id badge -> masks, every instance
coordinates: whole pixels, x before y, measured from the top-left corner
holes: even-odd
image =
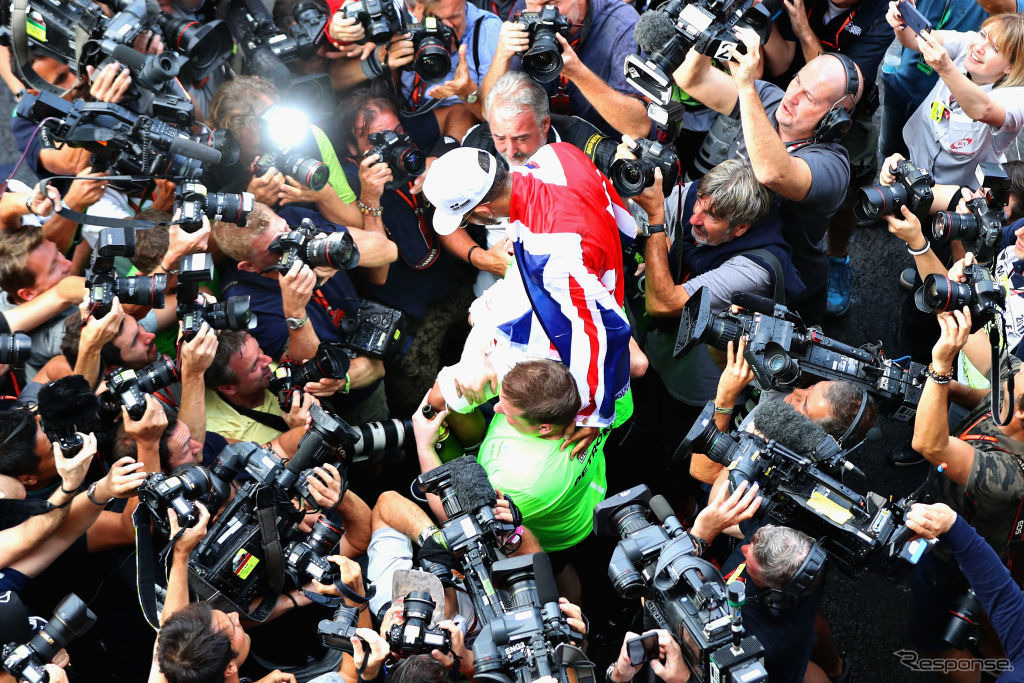
[[[946,107],[940,101],[933,101],[930,112],[931,119],[937,122],[941,121],[946,117],[947,113]]]
[[[916,63],[916,67],[925,75],[930,76],[934,73],[934,69],[930,65],[925,62],[923,57],[919,57]]]

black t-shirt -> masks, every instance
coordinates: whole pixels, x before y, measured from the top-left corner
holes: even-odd
[[[827,0],[819,0],[810,4],[807,10],[810,28],[826,51],[842,53],[855,62],[861,69],[867,92],[876,79],[879,65],[893,37],[892,30],[885,19],[888,3],[884,0],[860,0],[851,8],[840,12],[828,21],[823,21],[828,4]],[[782,12],[777,21],[780,33],[786,41],[797,42],[788,13]],[[787,85],[790,79],[804,64],[802,52],[798,48],[791,68],[775,81]]]
[[[587,145],[596,136],[604,136],[599,129],[589,122],[577,116],[571,116],[552,114],[550,117],[551,121],[546,142],[551,143],[563,141],[572,144],[590,155]],[[488,122],[483,122],[471,128],[462,141],[462,146],[478,148],[489,152],[496,157],[499,156],[493,141]]]
[[[31,170],[37,177],[42,178],[55,174],[44,167],[40,159],[40,153],[43,147],[41,134],[35,134],[37,125],[22,116],[14,116],[11,120],[11,130],[19,151],[24,152],[28,150],[25,156],[25,162]],[[65,179],[53,181],[52,186],[58,190],[62,196],[66,195],[72,181]]]

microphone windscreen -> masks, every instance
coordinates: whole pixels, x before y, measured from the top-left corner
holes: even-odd
[[[652,497],[649,503],[650,509],[663,525],[669,517],[675,516],[674,512],[667,500],[661,495],[657,495]]]
[[[805,455],[814,450],[827,435],[823,429],[810,419],[799,413],[790,405],[781,399],[760,405],[754,418],[754,426],[766,439],[773,440],[798,454]]]
[[[451,474],[451,484],[456,498],[464,511],[471,513],[485,506],[494,506],[497,500],[496,494],[482,466],[472,457],[465,456],[454,460],[449,463]]]
[[[740,291],[741,292],[734,292],[731,298],[731,303],[747,310],[761,313],[767,315],[771,315],[774,311],[776,303],[773,299]]]
[[[70,375],[49,383],[41,388],[38,395],[38,411],[43,423],[49,427],[60,430],[67,429],[81,431],[87,427],[91,429],[99,420],[99,399],[92,391],[86,379],[80,375]]]
[[[675,27],[673,21],[663,12],[656,10],[649,10],[640,16],[634,28],[634,38],[640,48],[647,54],[651,54],[663,47],[675,37]]]
[[[221,152],[214,148],[188,138],[179,136],[173,138],[169,145],[170,152],[174,154],[179,154],[183,156],[198,160],[204,165],[209,164],[218,164],[221,159]]]

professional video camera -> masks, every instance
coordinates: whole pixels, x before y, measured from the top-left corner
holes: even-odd
[[[411,24],[407,29],[414,47],[414,70],[426,83],[433,83],[445,80],[451,69],[451,55],[455,39],[453,30],[433,16],[425,16],[423,21]]]
[[[659,495],[652,499],[648,486],[640,485],[610,497],[594,508],[594,527],[597,537],[620,538],[608,566],[608,574],[618,594],[629,599],[644,597],[644,608],[660,629],[665,629],[676,638],[689,669],[697,681],[764,681],[768,679],[763,664],[763,646],[754,635],[743,636],[737,606],[729,606],[725,582],[716,567],[698,556],[696,546],[689,534],[685,532],[668,503]],[[652,511],[658,520],[658,525],[651,520]]]
[[[286,412],[291,409],[293,395],[297,392],[301,392],[306,383],[319,381],[323,379],[345,379],[350,363],[351,356],[344,347],[332,342],[321,342],[314,357],[304,362],[292,361],[283,361],[274,372],[268,389],[277,396],[281,409]]]
[[[881,348],[856,348],[823,335],[819,329],[806,326],[798,314],[770,299],[744,293],[733,294],[733,303],[745,309],[735,313],[726,310],[713,317],[703,289],[698,289],[685,305],[674,350],[675,357],[683,356],[701,342],[724,351],[729,341],[737,342],[742,335],[748,337],[744,354],[761,389],[790,389],[798,384],[807,384],[822,380],[847,380],[862,386],[880,403],[880,409],[899,421],[909,421],[915,413],[924,385],[925,366],[914,362],[901,365],[883,355]]]
[[[590,669],[592,679],[594,665],[579,648],[572,644],[574,637],[560,608],[558,593],[548,556],[542,552],[498,561],[491,566],[491,578],[503,599],[505,613],[485,623],[473,646],[474,664],[474,679],[496,683],[529,682],[549,675],[564,683],[575,679],[568,676],[564,668]]]
[[[190,181],[178,184],[176,188],[177,199],[175,208],[181,210],[176,223],[186,232],[193,233],[201,229],[204,214],[210,221],[228,222],[245,227],[250,212],[253,210],[255,201],[251,193],[245,192],[238,194],[208,193],[207,188],[199,182]]]
[[[139,502],[147,508],[151,518],[159,529],[166,535],[171,534],[167,509],[174,509],[179,528],[193,527],[198,521],[200,514],[195,502],[203,502],[207,507],[211,515],[215,514],[222,500],[213,492],[213,480],[210,473],[206,468],[192,464],[178,466],[170,475],[159,472],[149,473],[138,489]]]
[[[363,42],[367,41],[379,44],[383,44],[389,41],[393,35],[403,31],[403,23],[395,8],[393,3],[388,0],[357,0],[343,5],[338,11],[346,18],[356,18],[364,28],[366,36]]]
[[[612,162],[608,174],[617,192],[623,197],[632,197],[638,195],[645,189],[653,185],[655,169],[661,168],[663,177],[663,192],[667,197],[677,182],[680,169],[680,163],[673,145],[660,143],[647,139],[636,139],[628,151],[637,158],[621,158]]]
[[[226,24],[221,20],[213,20],[205,23],[201,23],[192,19],[175,17],[165,12],[160,12],[157,23],[165,45],[176,52],[188,58],[188,62],[185,68],[188,80],[194,83],[199,83],[209,76],[234,53],[234,41]]]
[[[90,164],[94,171],[109,170],[113,173],[141,176],[148,180],[154,176],[180,178],[198,178],[203,172],[203,167],[219,163],[222,154],[219,150],[189,136],[184,127],[192,121],[181,124],[167,123],[162,117],[177,119],[175,110],[154,110],[154,116],[138,115],[117,104],[76,100],[70,103],[48,91],[36,95],[27,94],[20,100],[17,111],[19,115],[41,125],[41,132],[45,145],[53,147],[60,143],[86,149],[92,153]]]
[[[671,74],[681,65],[689,48],[723,62],[731,60],[732,48],[744,54],[746,46],[736,38],[735,27],[748,27],[758,33],[763,44],[770,34],[773,18],[781,8],[781,4],[772,0],[755,4],[754,0],[671,0],[658,9],[645,12],[637,23],[635,34],[638,44],[648,49],[649,57],[645,59],[635,55],[628,55],[623,66],[627,82],[642,94],[650,98],[656,104],[667,106],[672,99],[673,82]]]
[[[106,378],[109,394],[125,407],[130,417],[137,422],[142,418],[146,409],[145,394],[152,394],[180,381],[179,371],[174,362],[169,356],[163,354],[151,364],[139,370],[117,368],[109,373]]]
[[[72,639],[85,633],[96,621],[96,616],[76,594],[70,592],[57,606],[51,618],[41,630],[26,644],[10,643],[4,645],[2,650],[3,666],[5,670],[20,681],[27,683],[49,683],[50,677],[44,668]]]
[[[426,167],[426,155],[416,145],[408,135],[391,131],[383,131],[370,134],[367,139],[371,147],[363,156],[378,155],[380,160],[386,163],[392,171],[393,177],[386,187],[393,188],[401,188],[413,178],[422,174]]]
[[[497,497],[482,467],[469,455],[452,460],[419,476],[414,484],[424,493],[437,495],[441,500],[447,520],[433,538],[453,554],[458,563],[478,617],[486,622],[501,618],[504,612],[500,596],[493,586],[490,574],[491,565],[503,557],[499,554],[506,546],[506,538],[515,530],[515,526],[497,519],[493,510]]]
[[[927,313],[934,313],[959,310],[966,306],[971,310],[972,333],[983,327],[1002,314],[1005,309],[1006,290],[994,280],[990,272],[980,265],[971,265],[963,267],[963,272],[966,282],[954,282],[944,275],[932,274],[926,277],[922,286],[915,294],[915,303],[918,309]]]
[[[429,592],[414,590],[404,597],[402,618],[401,622],[393,625],[388,632],[386,638],[394,656],[401,658],[421,654],[429,654],[435,649],[446,654],[451,651],[451,637],[448,631],[430,625],[436,606]]]
[[[101,431],[100,401],[82,375],[70,375],[44,385],[38,393],[37,411],[40,417],[40,426],[46,436],[51,442],[58,443],[65,458],[72,458],[80,452],[84,445],[82,434],[94,433],[98,435]]]
[[[334,584],[339,578],[338,567],[326,559],[338,545],[344,530],[322,515],[316,521],[307,539],[293,541],[284,551],[285,561],[285,571],[290,575],[297,586],[302,586],[313,580],[329,585]]]
[[[921,539],[910,541],[914,533],[905,525],[905,517],[918,491],[895,502],[876,493],[858,494],[837,479],[843,471],[859,471],[847,458],[848,451],[840,447],[834,439],[783,401],[772,401],[760,407],[754,425],[767,439],[747,431],[725,434],[715,427],[713,401],[707,405],[680,445],[676,454],[703,453],[713,461],[729,468],[730,486],[734,488],[744,481],[759,483],[763,498],[760,514],[803,531],[816,538],[840,565],[848,571],[864,567],[894,576],[917,562],[929,545]]]
[[[563,67],[560,47],[555,36],[560,34],[567,39],[572,26],[568,18],[560,14],[556,6],[546,5],[538,12],[521,12],[514,20],[521,24],[529,35],[529,49],[518,54],[522,60],[523,71],[537,82],[547,83],[557,79]]]
[[[355,315],[342,319],[339,329],[343,344],[354,352],[380,359],[389,358],[391,354],[398,351],[405,342],[404,331],[405,318],[401,311],[369,300],[361,300]]]
[[[101,232],[92,254],[90,264],[91,277],[86,281],[89,288],[89,314],[93,317],[103,317],[109,313],[115,296],[124,304],[135,304],[160,308],[164,307],[164,296],[166,285],[166,275],[162,273],[150,276],[117,277],[114,271],[114,257],[129,257],[135,254],[135,234],[132,229],[104,228]]]
[[[250,297],[246,295],[228,297],[224,302],[209,303],[199,292],[200,283],[213,281],[214,265],[210,253],[198,253],[184,256],[179,263],[177,299],[178,302],[176,312],[182,328],[182,341],[187,342],[195,338],[205,321],[212,329],[251,330],[257,325],[257,316],[250,311]]]
[[[326,267],[342,270],[350,270],[359,264],[359,252],[350,234],[342,231],[319,237],[315,236],[318,231],[314,223],[308,218],[303,218],[298,227],[292,227],[290,232],[277,236],[268,247],[268,251],[281,255],[279,262],[267,269],[271,271],[288,272],[296,260],[306,264],[311,268]]]
[[[918,215],[927,214],[932,204],[934,180],[928,170],[916,167],[910,160],[899,160],[893,170],[894,182],[890,185],[879,184],[863,187],[858,192],[858,202],[854,207],[854,212],[858,220],[865,222],[872,222],[888,215],[900,216],[900,207],[905,205],[912,212]]]

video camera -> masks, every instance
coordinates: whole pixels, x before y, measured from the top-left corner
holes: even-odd
[[[50,677],[44,668],[72,639],[85,633],[96,621],[97,617],[77,595],[70,592],[57,606],[52,616],[41,630],[26,644],[10,643],[4,645],[2,650],[3,666],[5,670],[20,681],[27,683],[49,683]]]
[[[645,188],[653,186],[655,169],[661,168],[663,177],[662,184],[664,193],[667,197],[676,184],[680,169],[680,163],[673,145],[640,138],[635,140],[629,151],[636,159],[621,158],[612,162],[608,174],[619,196],[626,198],[639,195]]]
[[[894,576],[918,561],[929,545],[922,539],[910,541],[914,534],[904,523],[917,492],[895,502],[876,493],[858,494],[837,479],[843,470],[858,471],[847,459],[848,451],[840,447],[832,437],[819,429],[822,438],[814,448],[790,448],[776,440],[744,431],[725,435],[714,424],[714,404],[710,401],[680,444],[677,454],[702,453],[715,462],[729,468],[729,485],[734,488],[744,481],[758,482],[764,498],[759,514],[803,531],[816,538],[847,572],[863,567]],[[786,418],[764,422],[771,428],[762,429],[761,416],[754,422],[759,431],[782,435],[797,428],[794,423],[811,421],[798,415],[793,408],[780,401],[768,403]]]
[[[204,214],[210,221],[229,222],[239,226],[245,226],[255,203],[254,195],[247,192],[238,194],[216,193],[208,193],[207,188],[199,182],[187,181],[176,186],[176,208],[181,212],[176,222],[186,232],[193,233],[201,229]]]
[[[270,392],[276,395],[282,411],[287,413],[291,408],[293,395],[297,392],[301,392],[306,383],[319,381],[323,379],[345,379],[352,355],[344,348],[335,343],[321,342],[314,357],[303,362],[291,361],[282,361],[271,377],[269,388]]]
[[[198,253],[183,256],[179,264],[176,314],[181,323],[182,331],[182,341],[187,342],[193,340],[198,334],[204,321],[214,330],[251,330],[257,325],[257,316],[250,311],[250,297],[246,295],[228,297],[225,301],[211,303],[204,297],[200,296],[199,287],[202,282],[213,282],[214,267],[210,253]]]
[[[423,21],[411,24],[407,29],[414,48],[414,70],[426,83],[435,83],[445,80],[451,69],[451,55],[455,40],[455,35],[451,28],[432,16],[425,16]]]
[[[304,263],[311,268],[326,267],[342,270],[350,270],[359,264],[359,252],[350,234],[344,231],[335,232],[328,235],[317,237],[317,226],[308,218],[303,218],[298,227],[292,227],[290,232],[277,236],[268,247],[268,251],[281,255],[278,263],[270,267],[268,271],[288,272],[296,260]]]
[[[781,4],[774,1],[757,3],[751,0],[671,0],[658,9],[645,12],[637,26],[638,31],[645,30],[660,37],[652,42],[654,49],[646,59],[635,55],[628,55],[623,66],[627,82],[639,92],[663,107],[670,104],[674,85],[671,75],[683,62],[689,48],[723,62],[730,61],[733,48],[744,54],[746,46],[735,36],[735,27],[750,28],[758,33],[762,44],[768,39],[775,14],[781,9]]]
[[[138,489],[139,502],[147,508],[154,523],[163,534],[170,536],[170,528],[167,510],[172,508],[176,515],[179,528],[193,527],[199,521],[199,511],[196,506],[196,502],[203,502],[207,507],[211,515],[215,515],[218,507],[223,502],[214,491],[213,480],[210,473],[206,468],[192,464],[180,465],[169,475],[159,472],[149,473]]]
[[[710,563],[700,558],[692,538],[686,533],[666,501],[659,495],[652,499],[648,486],[640,485],[610,497],[594,508],[594,530],[599,538],[620,538],[608,566],[608,574],[618,594],[627,599],[643,597],[645,610],[660,628],[666,629],[680,645],[686,663],[697,681],[767,681],[767,675],[763,665],[764,648],[754,635],[743,636],[737,607],[729,606],[725,583],[719,571]],[[652,512],[657,518],[657,524],[651,520]]]
[[[371,147],[364,153],[363,158],[372,155],[378,155],[380,160],[387,164],[392,171],[393,177],[387,184],[387,188],[399,188],[423,173],[426,167],[426,155],[416,145],[408,135],[391,131],[384,131],[370,134],[368,140]]]
[[[389,0],[357,0],[343,5],[338,11],[346,18],[356,18],[365,30],[366,37],[362,42],[372,42],[378,44],[383,44],[389,41],[393,35],[403,31],[403,21],[396,11],[393,3]]]
[[[898,160],[892,172],[895,181],[889,185],[877,184],[860,188],[858,195],[858,202],[854,207],[854,213],[860,222],[872,222],[886,216],[901,216],[900,207],[905,205],[911,212],[920,216],[928,213],[932,204],[934,180],[929,171],[916,167],[910,160]]]
[[[168,355],[162,354],[157,360],[140,370],[118,368],[110,372],[106,378],[109,395],[116,398],[118,403],[125,407],[132,420],[139,421],[146,411],[146,394],[152,394],[180,381],[180,375],[174,361]]]
[[[136,114],[117,104],[76,100],[69,103],[51,92],[42,92],[38,95],[26,94],[18,104],[17,114],[40,125],[45,146],[53,147],[60,143],[86,149],[92,153],[91,164],[94,171],[108,170],[120,174],[142,176],[147,180],[154,176],[181,178],[198,178],[203,172],[203,167],[219,163],[222,154],[219,150],[189,136],[184,127],[192,121],[177,124],[166,122],[163,118],[177,119],[176,111],[154,109],[154,116]]]
[[[572,26],[568,18],[560,14],[556,6],[546,5],[538,12],[521,12],[514,20],[521,24],[529,35],[529,48],[520,54],[523,71],[538,83],[547,83],[557,79],[563,67],[560,47],[555,36],[560,33],[567,40]]]
[[[806,327],[798,314],[770,299],[740,292],[733,295],[732,302],[746,310],[735,313],[724,311],[713,317],[703,289],[698,289],[684,306],[674,351],[677,358],[687,353],[701,342],[724,351],[729,341],[737,342],[743,335],[748,337],[744,354],[761,389],[790,389],[799,384],[807,384],[822,380],[847,380],[862,386],[880,402],[880,408],[895,419],[906,422],[913,417],[923,389],[925,366],[911,361],[904,366],[885,357],[880,349],[855,348],[823,335],[819,329]]]
[[[963,267],[963,272],[966,282],[953,282],[946,275],[931,274],[926,277],[922,286],[915,294],[915,306],[923,312],[930,313],[959,310],[966,306],[971,313],[972,332],[977,331],[1002,314],[1005,309],[1006,292],[1003,286],[996,282],[989,271],[980,265],[971,265]]]

